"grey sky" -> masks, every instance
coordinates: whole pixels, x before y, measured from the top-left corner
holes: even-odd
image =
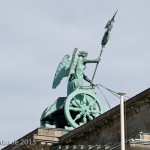
[[[60,96],[65,96],[66,92],[65,88],[66,84],[66,80],[63,80],[61,85],[56,90],[52,90],[51,87],[57,66],[62,58],[66,54],[72,54],[73,49],[77,47],[81,50],[86,50],[89,54],[89,58],[95,58],[98,56],[101,45],[101,40],[104,33],[104,27],[106,23],[112,16],[116,10],[119,10],[116,19],[110,39],[104,51],[103,56],[96,75],[95,83],[100,83],[111,89],[118,91],[124,91],[131,97],[150,87],[150,66],[149,68],[150,60],[150,41],[149,37],[150,31],[150,16],[149,18],[150,10],[149,8],[150,4],[150,0],[111,0],[92,0],[71,0],[59,0],[51,1],[47,0],[43,1],[37,0],[26,0],[22,1],[18,0],[1,0],[0,3],[0,103],[1,101],[0,110],[1,125],[0,132],[0,139],[9,140],[14,140],[33,130],[39,126],[39,119],[43,110]],[[109,98],[110,103],[114,106],[120,102]],[[92,73],[93,71],[91,65],[88,69],[87,74]]]

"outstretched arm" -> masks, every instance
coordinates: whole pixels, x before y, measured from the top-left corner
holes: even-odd
[[[96,58],[98,59],[90,60],[84,60],[84,64],[89,63],[98,63],[100,60],[100,58]]]

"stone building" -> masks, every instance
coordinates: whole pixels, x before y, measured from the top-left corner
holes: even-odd
[[[120,150],[120,109],[119,105],[108,111],[91,121],[71,131],[63,129],[39,128],[26,135],[10,145],[2,149],[5,150],[82,150],[112,150]],[[149,119],[150,113],[150,88],[146,90],[131,98],[125,102],[125,120],[126,146],[126,150],[150,150],[150,117]]]

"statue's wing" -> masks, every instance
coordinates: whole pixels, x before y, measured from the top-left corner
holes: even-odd
[[[58,67],[57,68],[54,79],[52,87],[54,89],[59,85],[63,77],[64,77],[68,76],[70,68],[70,60],[67,58],[71,57],[69,55],[65,55],[61,61]]]

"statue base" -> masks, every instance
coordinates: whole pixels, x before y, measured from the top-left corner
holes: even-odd
[[[49,150],[52,145],[54,145],[54,144],[59,142],[59,137],[60,137],[69,132],[69,130],[56,128],[55,129],[53,128],[38,128],[24,136],[16,141],[15,141],[11,144],[2,149],[3,150],[13,150],[11,149],[17,150],[26,149],[31,150],[36,149],[36,150],[40,149]]]

